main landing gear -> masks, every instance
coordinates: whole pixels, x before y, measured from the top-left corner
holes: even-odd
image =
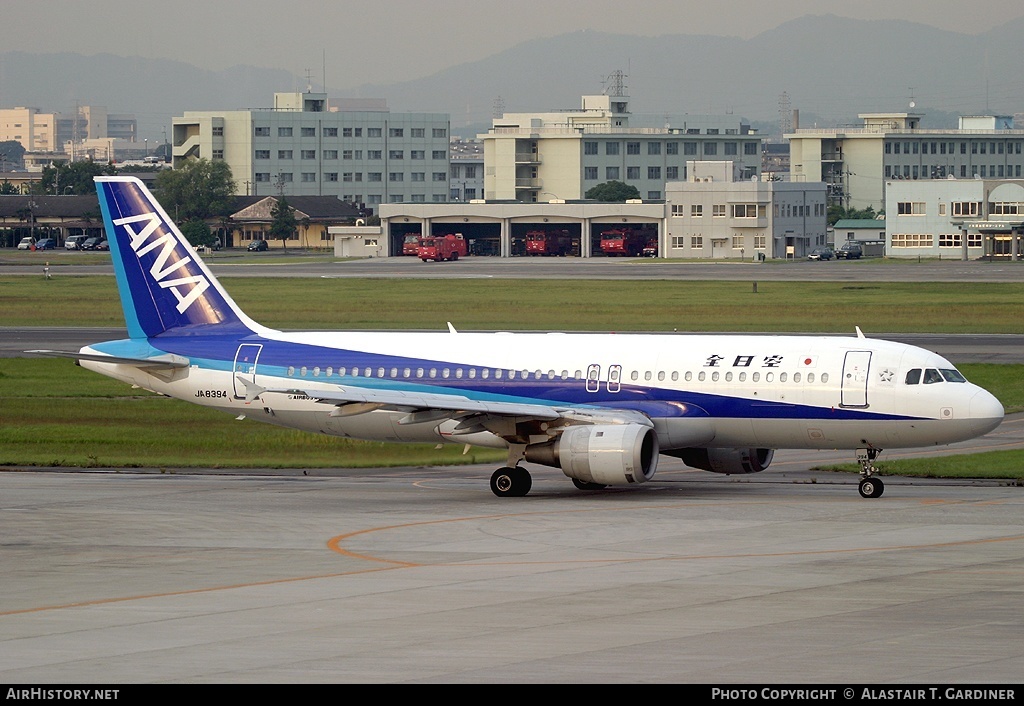
[[[491,476],[490,485],[492,492],[499,497],[522,497],[528,494],[532,487],[532,477],[527,470],[518,466],[508,466],[497,469]]]
[[[522,497],[528,494],[532,487],[532,477],[528,471],[518,466],[507,466],[497,469],[491,476],[490,485],[492,492],[499,497]],[[587,491],[601,490],[608,486],[602,484],[582,481],[572,478],[572,482],[577,489]]]
[[[859,491],[862,497],[867,498],[878,498],[884,493],[884,483],[879,479],[872,476],[876,471],[873,462],[881,449],[869,448],[865,449],[859,449],[857,453],[857,460],[861,467],[860,473],[861,479],[859,486]]]

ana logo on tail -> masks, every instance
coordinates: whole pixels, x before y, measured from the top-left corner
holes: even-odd
[[[155,255],[149,270],[151,276],[161,288],[169,289],[178,301],[177,312],[184,313],[210,286],[209,280],[201,274],[193,274],[167,279],[174,272],[186,267],[193,258],[176,251],[176,238],[173,233],[167,233],[146,243],[162,224],[156,213],[147,213],[114,220],[114,225],[121,227],[131,236],[130,246],[141,262],[143,256],[159,248]],[[145,223],[141,230],[135,230],[130,224]]]

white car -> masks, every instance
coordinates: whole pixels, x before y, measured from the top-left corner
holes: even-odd
[[[81,244],[89,237],[85,235],[69,235],[65,240],[65,249],[70,250],[81,250]]]
[[[17,250],[30,250],[35,243],[33,238],[26,236],[21,240],[17,246]]]

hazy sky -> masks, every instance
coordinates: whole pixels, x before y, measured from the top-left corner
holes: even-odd
[[[321,84],[325,71],[328,89],[339,89],[362,84],[417,79],[445,68],[491,55],[527,40],[583,30],[640,35],[705,34],[748,38],[805,14],[830,14],[868,20],[903,19],[966,33],[979,33],[1024,14],[1020,0],[630,0],[444,0],[435,3],[424,0],[248,0],[240,3],[217,0],[50,0],[46,2],[6,0],[3,5],[4,32],[0,33],[0,51],[101,53],[181,60],[203,68],[218,69],[241,64],[283,69]]]

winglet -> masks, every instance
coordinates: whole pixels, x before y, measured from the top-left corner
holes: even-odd
[[[457,331],[451,322],[447,322],[447,324],[449,332],[453,334],[458,333]]]
[[[857,338],[866,338],[863,333],[859,327],[860,326],[855,326],[856,334],[857,334]]]

